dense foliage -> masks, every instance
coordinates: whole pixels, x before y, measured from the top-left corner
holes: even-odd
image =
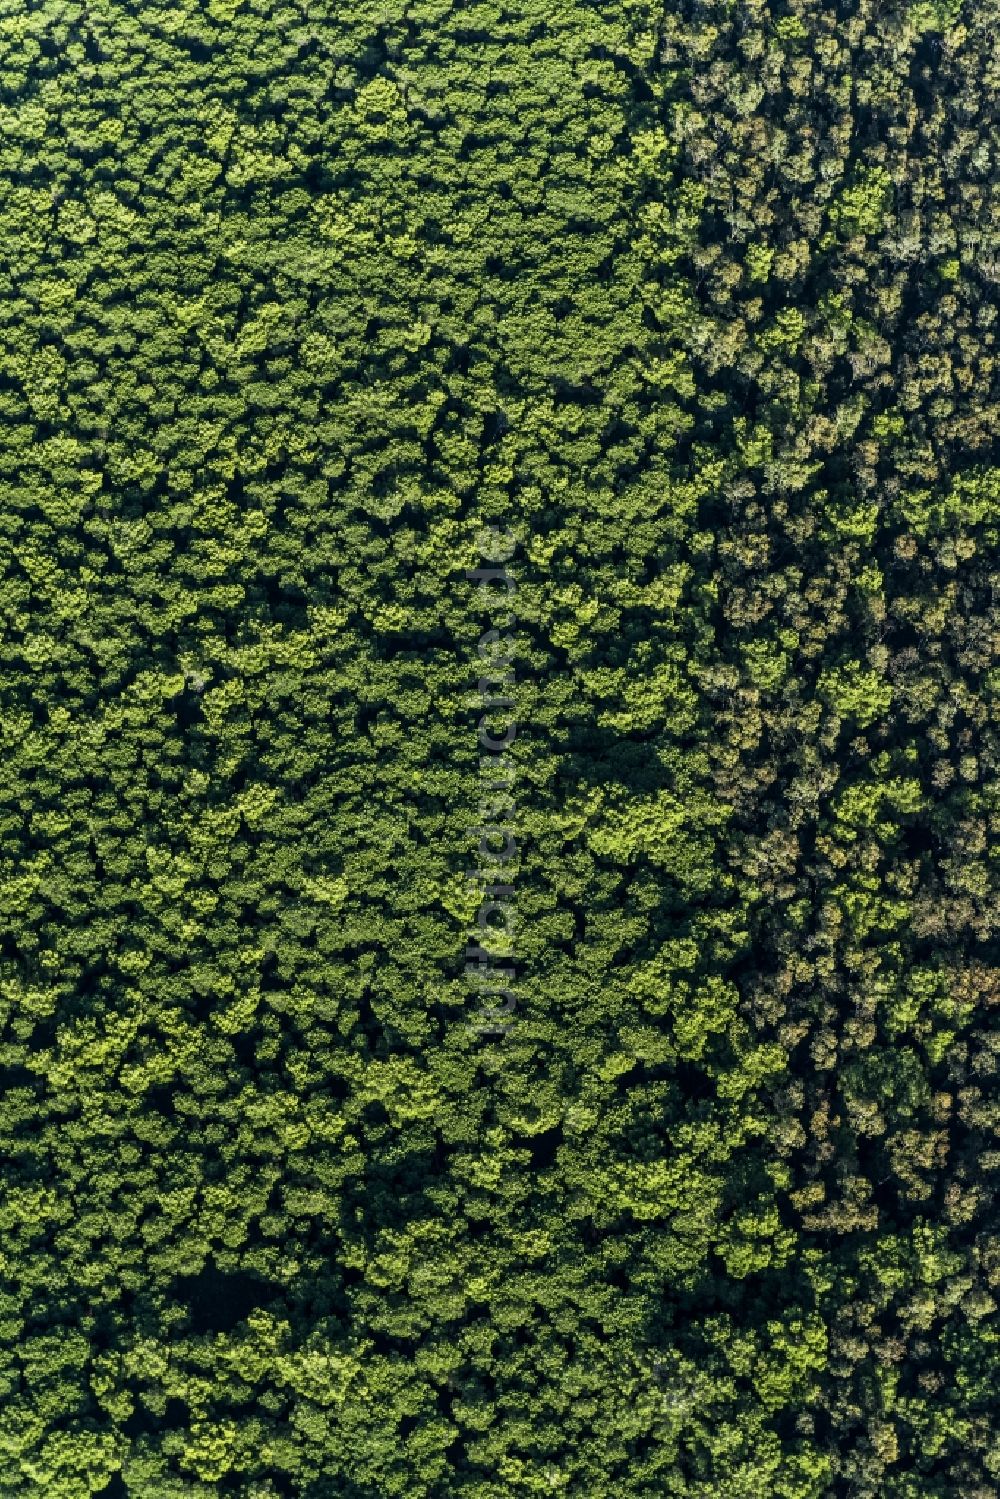
[[[995,1],[730,0],[298,0],[5,0],[0,10],[2,916],[0,1493],[45,1498],[502,1499],[522,1495],[715,1499],[994,1499],[1000,1492],[998,1284],[1000,681],[998,379],[1000,9]],[[514,636],[517,1010],[504,1034],[477,1034],[465,961],[480,896],[468,873],[482,822],[477,643],[488,624],[473,569],[485,525],[517,534]]]

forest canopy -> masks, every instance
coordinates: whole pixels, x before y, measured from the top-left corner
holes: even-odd
[[[0,21],[0,1492],[15,1499],[517,1499],[996,1499],[1000,1495],[998,1143],[1000,1042],[1000,413],[998,399],[1000,9],[996,0],[354,0],[2,1]],[[484,974],[503,1022],[475,1023]]]

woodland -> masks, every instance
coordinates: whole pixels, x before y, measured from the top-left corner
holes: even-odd
[[[0,1496],[31,1499],[1000,1499],[1000,1096],[1000,409],[1000,4],[980,0],[0,0]],[[504,662],[518,732],[508,748],[513,1012],[497,1034],[476,1030],[466,951],[483,933],[475,852],[483,823],[482,683],[484,529],[516,538]]]

